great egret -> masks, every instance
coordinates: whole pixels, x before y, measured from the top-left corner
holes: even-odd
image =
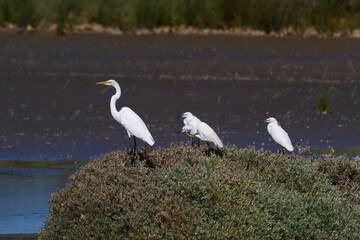
[[[215,145],[221,148],[223,147],[223,144],[221,140],[215,132],[209,125],[204,122],[201,121],[195,116],[190,112],[185,112],[180,116],[184,117],[184,125],[181,132],[184,132],[191,135],[191,136],[195,136],[201,140],[207,142],[211,142]]]
[[[131,165],[133,162],[133,157],[135,156],[136,146],[136,141],[135,137],[139,138],[151,146],[153,146],[155,142],[153,138],[148,129],[143,121],[134,111],[127,107],[123,107],[117,112],[116,105],[116,101],[120,98],[121,94],[121,89],[119,85],[115,80],[111,79],[111,80],[95,83],[97,84],[101,84],[109,86],[113,86],[116,90],[116,94],[111,97],[110,106],[111,113],[114,119],[118,121],[126,130],[130,139],[133,135],[134,142],[133,155],[132,153]]]
[[[287,132],[283,129],[275,118],[271,117],[264,120],[258,122],[261,122],[268,123],[267,128],[268,131],[271,136],[275,142],[283,148],[285,148],[290,152],[291,152],[295,149],[294,148],[289,137]]]

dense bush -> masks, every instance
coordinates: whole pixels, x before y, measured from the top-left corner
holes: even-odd
[[[329,180],[341,190],[341,194],[349,200],[348,201],[360,206],[360,157],[350,159],[345,156],[334,157],[331,155],[325,155],[325,157],[316,162],[316,166],[319,171],[325,173]]]
[[[202,239],[360,239],[360,218],[359,197],[344,195],[343,188],[338,188],[337,174],[342,178],[351,178],[357,182],[350,183],[359,186],[359,166],[352,165],[351,170],[343,172],[342,162],[348,163],[346,159],[330,157],[315,163],[300,157],[276,154],[266,151],[256,151],[252,148],[240,149],[233,147],[209,152],[204,148],[174,145],[168,148],[154,150],[150,153],[142,153],[142,160],[137,160],[133,168],[129,166],[130,158],[127,152],[113,152],[89,163],[72,176],[72,181],[63,189],[54,194],[50,202],[50,214],[47,218],[40,234],[40,239]]]
[[[151,29],[155,27],[184,25],[199,28],[208,28],[227,29],[235,27],[246,28],[251,28],[255,30],[272,31],[277,31],[291,27],[300,32],[309,27],[314,27],[320,32],[326,33],[338,31],[349,31],[360,27],[360,2],[351,0],[311,0],[307,1],[303,0],[145,0],[92,0],[88,1],[80,0],[0,0],[0,24],[7,22],[22,26],[28,24],[36,26],[41,22],[43,24],[56,23],[58,32],[62,32],[67,25],[83,23],[98,23],[105,26],[118,27],[124,30],[131,30],[141,28]]]

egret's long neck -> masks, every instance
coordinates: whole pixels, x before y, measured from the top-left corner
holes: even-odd
[[[270,134],[270,132],[274,126],[277,126],[279,124],[276,122],[270,122],[267,126],[267,128],[269,132]]]
[[[111,113],[114,118],[117,118],[115,117],[118,113],[118,112],[116,108],[116,101],[120,98],[121,94],[121,90],[119,85],[116,82],[116,84],[112,86],[116,89],[116,94],[111,97],[110,106]]]

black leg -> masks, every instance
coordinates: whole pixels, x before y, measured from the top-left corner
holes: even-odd
[[[200,138],[198,138],[198,147],[200,147]]]
[[[282,153],[285,154],[284,147],[282,147]]]
[[[147,157],[147,146],[145,142],[145,149],[144,147],[145,155],[144,153],[145,156],[145,160]]]
[[[129,138],[130,149],[129,153],[130,151],[130,155],[132,155],[133,149],[133,143],[131,138]]]
[[[133,152],[132,153],[130,165],[133,166],[134,162],[134,160],[136,152],[136,140],[135,136],[133,136],[134,142]]]
[[[209,149],[210,147],[209,142],[207,142],[207,145]]]
[[[136,154],[136,146],[137,148],[136,140],[135,136],[133,136],[134,142],[134,147],[133,151],[134,157]]]

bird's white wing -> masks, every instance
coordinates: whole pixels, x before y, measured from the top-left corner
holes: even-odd
[[[125,129],[129,131],[131,134],[147,143],[151,146],[156,142],[154,140],[148,129],[143,121],[134,111],[127,107],[123,107],[120,111],[119,114],[119,118],[120,116],[119,122],[123,125]]]
[[[275,124],[274,124],[269,132],[275,142],[284,147],[290,152],[294,150],[290,139],[287,132],[280,127],[279,125]]]
[[[199,138],[198,130],[197,130],[196,126],[192,124],[187,124],[189,125],[185,125],[186,129],[188,130],[187,132],[194,136],[195,136]]]
[[[190,134],[191,134],[191,131],[192,129],[190,125],[184,125],[183,128],[183,130]]]
[[[198,134],[201,136],[199,137],[202,141],[206,141],[214,143],[216,146],[223,147],[223,144],[221,140],[215,132],[209,125],[204,122],[200,122],[198,125]]]

